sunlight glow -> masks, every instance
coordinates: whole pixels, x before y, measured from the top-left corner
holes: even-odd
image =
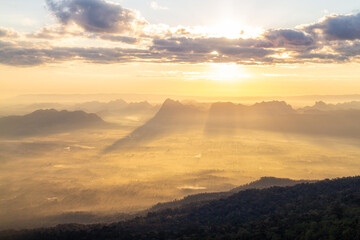
[[[209,74],[208,79],[216,81],[227,81],[225,82],[233,81],[237,81],[242,80],[242,79],[251,77],[251,75],[245,72],[244,67],[233,63],[217,63],[211,65],[211,71]]]
[[[220,37],[223,37],[231,39],[242,38],[252,38],[257,37],[264,32],[263,31],[263,30],[259,28],[254,28],[241,23],[241,22],[229,19],[227,19],[220,22],[209,30],[211,33]]]

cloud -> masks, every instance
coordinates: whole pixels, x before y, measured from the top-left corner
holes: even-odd
[[[314,62],[316,61],[324,63],[341,62],[343,62],[349,59],[348,56],[344,55],[333,54],[329,53],[303,53],[305,54],[300,54],[296,56],[298,59],[307,60],[311,60]]]
[[[22,48],[18,46],[6,45],[0,49],[0,63],[15,66],[32,66],[50,63],[59,63],[67,61],[82,61],[92,63],[106,64],[110,63],[133,62],[147,62],[150,60],[153,62],[184,62],[189,63],[212,62],[237,62],[254,60],[259,61],[264,61],[264,57],[274,51],[257,48],[237,47],[236,44],[231,47],[225,45],[221,47],[225,42],[231,40],[223,39],[208,39],[190,40],[182,39],[183,45],[176,49],[172,48],[172,43],[179,40],[160,40],[156,41],[155,46],[145,49],[115,48],[97,48],[75,47],[68,48],[62,47],[40,48],[42,49],[32,48]],[[214,55],[211,53],[212,49],[217,49],[220,55]],[[213,45],[205,46],[201,46],[211,41]],[[130,42],[134,40],[129,39]]]
[[[101,64],[118,63],[145,62],[168,63],[203,63],[207,62],[230,63],[234,63],[250,65],[259,65],[279,63],[327,62],[338,62],[348,60],[353,55],[360,55],[359,51],[353,53],[350,48],[355,48],[359,45],[349,46],[339,46],[335,49],[342,54],[327,54],[308,51],[297,51],[291,50],[294,56],[290,59],[278,57],[290,50],[286,49],[277,49],[264,44],[262,39],[248,39],[206,38],[171,38],[167,39],[155,39],[150,47],[137,49],[132,48],[94,47],[59,47],[35,48],[37,45],[30,45],[27,47],[23,47],[5,42],[0,43],[0,64],[16,66],[32,66],[53,63],[59,63],[69,61],[78,61]],[[114,36],[100,35],[101,38],[114,38],[113,41],[126,41],[130,44],[134,43],[139,40],[120,36]]]
[[[54,39],[59,39],[69,37],[74,37],[85,36],[85,34],[82,29],[77,28],[73,28],[70,30],[65,26],[61,24],[55,24],[50,26],[46,26],[35,32],[26,35],[30,38],[47,39],[49,40]]]
[[[349,56],[347,57],[354,56],[360,56],[360,42],[358,39],[357,41],[349,42],[347,41],[338,43],[332,47],[337,52],[339,56]]]
[[[145,20],[141,18],[137,12],[126,8],[124,8],[117,4],[103,0],[63,0],[59,1],[51,0],[45,0],[48,7],[60,22],[65,25],[72,23],[76,24],[88,32],[105,33],[114,33],[135,32],[147,24]]]
[[[318,31],[323,35],[325,39],[330,41],[337,40],[353,40],[360,39],[360,13],[354,15],[334,15],[328,16],[324,18],[319,22],[305,27],[305,30],[311,32],[316,35]]]
[[[256,46],[259,42],[262,46],[262,41],[237,39],[217,38],[187,38],[183,37],[181,38],[155,39],[150,49],[153,51],[158,51],[161,55],[166,56],[166,61],[185,62],[232,62],[255,61],[267,61],[266,56],[275,53],[271,50]],[[217,54],[213,54],[215,51]]]
[[[116,42],[121,42],[129,44],[138,44],[140,41],[140,39],[133,37],[124,36],[116,35],[101,35],[100,37],[101,39]]]
[[[38,31],[34,33],[27,34],[27,37],[32,38],[38,39],[53,40],[57,40],[67,38],[72,38],[77,37],[79,38],[97,39],[115,42],[119,42],[129,44],[137,44],[141,42],[142,38],[116,34],[98,33],[90,33],[84,32],[80,29],[76,28],[69,29],[62,25],[56,24],[50,26],[44,27]]]
[[[209,38],[205,37],[199,38],[194,38],[180,37],[178,38],[158,39],[154,39],[152,49],[163,51],[174,52],[183,52],[187,53],[191,52],[198,53],[210,53],[216,51],[220,53],[235,55],[242,52],[246,51],[246,49],[260,49],[267,45],[262,40],[246,39],[239,39],[217,38]]]
[[[150,4],[151,8],[155,9],[156,10],[167,10],[168,8],[169,7],[159,5],[158,2],[154,1],[153,0]]]
[[[265,39],[269,40],[275,47],[297,46],[307,46],[311,45],[315,42],[314,41],[311,35],[302,31],[295,30],[289,29],[279,29],[277,30],[271,30],[267,31],[264,35]]]
[[[0,38],[15,38],[19,37],[19,34],[15,31],[14,30],[2,27],[0,27]]]
[[[7,65],[18,66],[34,66],[49,63],[61,63],[59,62],[78,60],[93,63],[98,63],[105,64],[112,63],[131,62],[137,59],[146,59],[149,54],[146,50],[132,49],[110,48],[66,48],[56,47],[49,49],[16,48],[12,47],[0,49],[0,63]]]
[[[233,63],[251,65],[314,63],[327,63],[360,62],[360,14],[354,15],[333,15],[324,18],[317,23],[303,26],[295,29],[269,29],[257,37],[232,39],[224,37],[215,37],[204,30],[181,26],[173,28],[163,24],[153,25],[149,24],[135,11],[124,8],[117,4],[103,0],[46,0],[48,7],[60,22],[56,24],[44,27],[33,33],[21,35],[10,29],[0,28],[0,63],[15,66],[31,66],[52,63],[59,63],[67,61],[79,61],[102,64],[115,63],[147,62],[164,63]],[[72,47],[60,47],[65,46],[70,38]]]

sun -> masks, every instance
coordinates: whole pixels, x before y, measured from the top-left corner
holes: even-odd
[[[215,25],[213,31],[220,36],[227,38],[234,39],[241,37],[244,33],[244,31],[241,27],[240,24],[234,21],[227,19],[228,20],[223,20],[223,21]]]
[[[211,33],[219,37],[223,37],[231,39],[244,38],[252,38],[257,37],[263,33],[263,29],[251,27],[236,20],[227,19],[223,20],[222,20],[217,24],[211,28]]]
[[[211,69],[209,73],[208,79],[215,81],[232,82],[238,82],[245,78],[249,78],[250,76],[243,67],[234,63],[213,63],[215,64],[211,64]]]

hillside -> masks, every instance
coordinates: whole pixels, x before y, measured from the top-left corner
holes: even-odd
[[[200,206],[190,206],[172,210],[170,209],[155,213],[150,213],[145,217],[139,217],[133,220],[106,225],[60,225],[54,228],[17,231],[5,231],[0,234],[1,239],[148,239],[292,239],[360,239],[360,176],[331,180],[326,180],[311,184],[301,184],[290,187],[276,187],[259,190],[255,189],[242,191],[224,199],[212,201]]]
[[[237,187],[227,192],[202,193],[198,194],[190,195],[180,200],[172,201],[173,202],[160,203],[152,207],[149,211],[157,211],[164,210],[170,208],[172,209],[186,206],[187,205],[192,205],[196,204],[200,205],[212,200],[217,200],[228,197],[236,193],[250,189],[263,189],[277,186],[282,187],[292,186],[303,183],[311,183],[316,181],[304,180],[294,180],[285,178],[265,177],[260,178],[262,179],[257,180],[245,185]]]
[[[108,125],[100,117],[95,114],[86,113],[82,111],[78,111],[70,112],[65,110],[59,111],[52,109],[46,110],[38,110],[26,115],[20,116],[11,116],[0,118],[0,137],[18,137],[38,135],[44,135],[72,130],[85,128],[92,127],[99,127]]]

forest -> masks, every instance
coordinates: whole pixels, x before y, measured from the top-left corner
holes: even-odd
[[[325,180],[314,183],[304,183],[289,187],[274,187],[266,189],[251,189],[242,191],[227,198],[206,202],[202,204],[188,205],[174,209],[167,209],[156,212],[150,212],[144,217],[137,217],[132,220],[109,224],[82,225],[78,224],[59,225],[55,227],[30,230],[13,231],[9,230],[1,232],[0,237],[5,240],[20,239],[52,239],[56,240],[75,239],[181,239],[287,239],[317,239],[347,239],[351,240],[360,239],[360,177],[349,177],[330,180]]]

